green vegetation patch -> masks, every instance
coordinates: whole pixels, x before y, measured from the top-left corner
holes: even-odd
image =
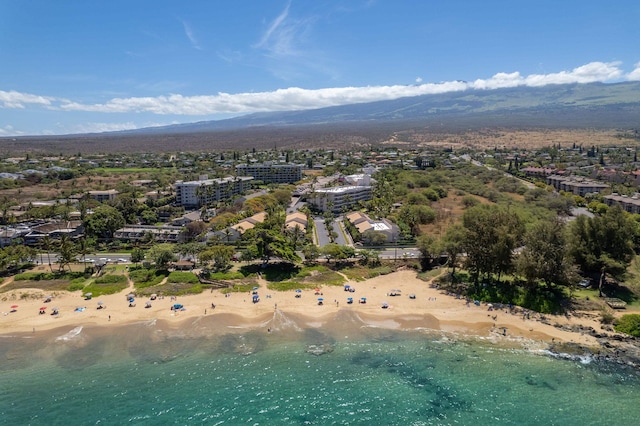
[[[445,272],[441,269],[433,269],[428,271],[419,273],[417,274],[417,278],[424,281],[428,282],[439,276],[444,274]]]
[[[96,282],[95,281],[82,289],[84,293],[92,293],[93,297],[97,297],[103,295],[108,295],[118,293],[122,291],[128,287],[126,280],[126,278],[124,283],[105,283],[101,284]]]
[[[28,288],[39,289],[47,291],[59,291],[68,290],[69,280],[63,279],[57,280],[34,280],[36,281],[27,280],[15,281],[2,287],[0,291],[5,293],[14,290],[24,288]]]
[[[122,275],[114,275],[106,274],[94,280],[96,284],[127,284],[128,282],[126,277]]]
[[[72,292],[74,291],[83,290],[87,283],[87,279],[83,278],[77,278],[73,280],[72,280],[69,285],[67,289],[68,291]]]
[[[84,276],[84,272],[27,272],[25,273],[18,274],[14,276],[14,281],[27,281],[60,280],[70,280]]]
[[[278,291],[289,291],[299,289],[312,289],[316,287],[316,285],[311,283],[304,283],[293,281],[283,281],[279,282],[273,282],[268,284],[267,287],[269,290]]]
[[[244,279],[245,275],[238,271],[234,271],[236,272],[214,272],[210,273],[205,277],[212,280],[237,280]]]
[[[394,267],[387,265],[383,265],[378,267],[372,268],[361,266],[354,266],[347,268],[342,269],[341,272],[345,275],[351,280],[358,281],[362,281],[382,275],[386,275],[391,273],[395,271]]]
[[[134,270],[129,273],[129,277],[134,283],[136,288],[139,289],[143,288],[150,287],[160,284],[169,274],[169,272],[165,270],[161,270],[149,269],[142,268],[140,269]]]
[[[182,295],[195,294],[199,294],[203,292],[203,288],[201,284],[179,283],[168,283],[167,283],[153,287],[153,293],[161,294],[170,296],[173,295],[178,296]],[[151,289],[146,290],[150,291]]]
[[[614,329],[619,332],[624,333],[636,337],[640,337],[640,314],[626,314],[621,317],[614,326]]]
[[[234,283],[233,288],[226,288],[221,290],[222,295],[223,294],[238,293],[247,293],[251,291],[254,287],[258,286],[257,283],[253,282],[245,282],[243,283],[235,284]]]
[[[169,283],[177,283],[198,284],[199,282],[198,277],[194,273],[190,272],[180,271],[174,271],[169,274],[167,281]]]

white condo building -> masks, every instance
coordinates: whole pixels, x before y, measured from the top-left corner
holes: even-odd
[[[250,176],[257,180],[267,183],[294,183],[302,179],[302,165],[290,164],[275,164],[265,163],[263,164],[241,164],[236,166],[236,171],[238,176]]]
[[[210,203],[229,199],[245,191],[250,188],[253,178],[248,176],[236,177],[229,176],[229,177],[214,179],[208,179],[203,175],[200,180],[192,181],[175,181],[174,186],[176,194],[176,203],[181,206],[188,208],[197,208]]]
[[[317,189],[308,195],[307,200],[308,203],[319,210],[324,211],[330,210],[334,212],[339,212],[346,208],[355,205],[360,201],[366,201],[372,198],[372,186],[342,186],[337,187]]]

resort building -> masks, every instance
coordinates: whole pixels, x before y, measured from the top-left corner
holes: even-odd
[[[358,231],[361,236],[366,236],[367,231],[380,233],[384,235],[387,243],[393,242],[398,240],[400,233],[399,227],[397,225],[386,219],[373,220],[366,214],[359,212],[353,212],[346,215],[345,217]]]
[[[161,243],[170,242],[181,242],[183,228],[178,226],[171,226],[167,225],[158,227],[159,226],[147,225],[126,225],[126,226],[117,230],[114,234],[114,238],[123,241],[138,241],[148,239]]]
[[[236,171],[238,176],[250,176],[254,179],[268,183],[294,183],[302,179],[302,165],[288,164],[278,164],[274,165],[267,163],[262,164],[241,164],[236,166]]]
[[[609,188],[609,185],[581,177],[569,177],[557,175],[551,175],[546,178],[547,184],[551,185],[558,191],[563,191],[572,193],[575,195],[584,196],[591,193],[598,193],[603,190]]]
[[[224,229],[225,230],[216,231],[207,235],[207,238],[214,237],[223,242],[229,243],[238,241],[245,232],[254,228],[256,224],[264,222],[267,217],[267,212],[260,212],[242,220],[236,224]]]
[[[192,181],[175,181],[174,186],[176,194],[176,204],[186,208],[198,208],[204,205],[220,201],[229,199],[245,191],[250,188],[252,177],[245,176],[241,177],[228,177],[208,180],[206,176],[202,176],[200,180]]]
[[[325,211],[330,210],[337,213],[354,205],[361,201],[366,201],[372,198],[372,186],[343,186],[337,187],[317,189],[309,194],[306,201],[313,207],[321,211]]]
[[[108,190],[94,190],[88,192],[89,197],[97,201],[102,202],[112,201],[116,198],[119,193],[120,192],[114,189]]]
[[[307,227],[308,223],[307,215],[301,212],[293,212],[295,213],[288,214],[285,219],[285,227],[287,230],[294,229],[298,227],[301,231],[306,232]]]
[[[59,220],[55,221],[52,221],[32,227],[30,232],[24,235],[24,245],[35,246],[39,245],[42,240],[47,237],[53,240],[59,240],[64,235],[70,238],[75,238],[84,234],[84,227],[81,221],[77,220],[70,221]]]

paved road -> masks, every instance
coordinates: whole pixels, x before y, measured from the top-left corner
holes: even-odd
[[[327,246],[330,242],[330,238],[326,227],[323,219],[315,217],[314,222],[316,230],[317,241],[316,242],[319,247]]]
[[[336,219],[333,223],[334,231],[336,232],[337,236],[335,240],[337,244],[346,246],[347,245],[351,245],[352,243],[349,237],[348,241],[345,237],[347,232],[343,229],[342,220],[338,219]]]

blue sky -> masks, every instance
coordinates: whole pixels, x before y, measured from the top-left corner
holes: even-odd
[[[252,112],[303,109],[451,91],[576,82],[640,80],[640,3],[636,0],[599,1],[571,0],[245,0],[176,1],[158,0],[0,0],[0,136],[60,134],[108,131],[225,118]]]

